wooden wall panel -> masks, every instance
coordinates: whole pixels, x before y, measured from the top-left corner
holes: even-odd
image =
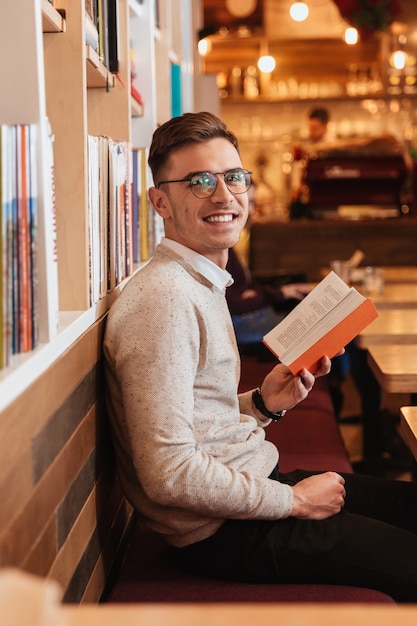
[[[105,321],[104,317],[94,325],[14,402],[0,416],[0,456],[4,461],[0,469],[0,565],[18,567],[28,572],[55,579],[62,587],[64,600],[68,602],[98,602],[115,560],[132,513],[122,494],[117,480],[111,439],[104,407],[104,388],[102,366],[102,340]]]

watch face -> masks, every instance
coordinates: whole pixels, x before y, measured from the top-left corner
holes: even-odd
[[[231,15],[242,18],[250,15],[255,10],[256,6],[256,0],[226,0],[225,3],[227,9]]]

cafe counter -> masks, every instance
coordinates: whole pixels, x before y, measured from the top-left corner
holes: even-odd
[[[369,219],[355,220],[313,220],[303,219],[286,222],[270,220],[254,222],[251,228],[249,264],[254,277],[263,278],[279,276],[292,276],[303,274],[308,281],[319,281],[322,277],[322,269],[328,267],[331,260],[338,259],[347,260],[357,248],[362,250],[365,255],[361,265],[386,266],[417,266],[417,218],[410,217],[374,220]]]

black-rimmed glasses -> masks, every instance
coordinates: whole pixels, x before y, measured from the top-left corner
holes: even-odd
[[[202,199],[212,196],[217,188],[218,182],[218,176],[223,176],[226,185],[229,191],[234,194],[240,194],[248,191],[251,184],[251,176],[252,172],[241,168],[236,168],[223,172],[214,173],[208,172],[199,172],[194,174],[188,178],[176,180],[172,180],[160,181],[156,186],[157,189],[163,184],[183,182],[189,182],[192,193],[196,197]]]

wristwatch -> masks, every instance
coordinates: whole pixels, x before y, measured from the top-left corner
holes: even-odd
[[[272,412],[267,409],[263,400],[260,387],[259,387],[253,391],[252,395],[252,399],[253,403],[257,410],[261,412],[264,416],[276,421],[283,417],[287,411],[284,409],[277,412]]]

